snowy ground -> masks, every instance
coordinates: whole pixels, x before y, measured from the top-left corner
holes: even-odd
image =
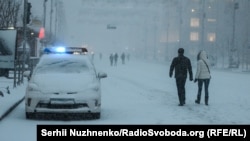
[[[204,106],[204,92],[200,106],[194,103],[197,92],[197,83],[187,81],[186,86],[186,95],[187,99],[185,107],[178,107],[178,100],[176,92],[176,87],[174,78],[168,78],[169,69],[169,65],[167,64],[143,62],[135,62],[132,60],[125,65],[121,65],[111,68],[107,66],[103,67],[109,73],[109,78],[103,81],[103,93],[104,91],[103,101],[111,101],[110,97],[112,97],[113,102],[105,102],[103,106],[111,107],[111,109],[104,109],[104,117],[109,116],[114,116],[114,112],[119,113],[117,119],[126,117],[131,120],[118,121],[112,120],[110,124],[116,123],[129,124],[249,124],[250,115],[249,96],[247,93],[250,89],[248,85],[250,79],[250,75],[245,73],[216,70],[212,70],[212,78],[209,89],[210,95],[209,106]],[[195,74],[195,62],[193,65],[193,70]],[[109,120],[111,117],[107,117]]]

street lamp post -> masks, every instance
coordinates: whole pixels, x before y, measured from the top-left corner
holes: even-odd
[[[239,3],[235,2],[234,1],[233,14],[233,22],[232,41],[230,53],[229,60],[229,67],[238,67],[239,63],[238,61],[239,57],[237,54],[237,60],[235,60],[235,56],[238,50],[237,49],[235,46],[235,23],[236,19],[235,21],[236,15],[236,11],[239,7]],[[238,62],[235,62],[236,61]]]
[[[43,7],[44,8],[43,11],[44,12],[43,15],[44,16],[43,19],[43,26],[45,29],[46,23],[46,4],[47,0],[44,0]]]
[[[43,7],[44,8],[43,11],[43,29],[45,29],[46,23],[46,4],[47,0],[44,0]],[[45,46],[46,38],[45,36],[43,39],[41,39],[42,46],[44,47]]]
[[[202,5],[201,20],[201,48],[204,49],[205,49],[205,20],[206,16],[205,9],[206,11],[205,7],[206,8],[205,4],[205,0],[202,0]]]
[[[25,70],[25,65],[26,49],[27,36],[26,38],[27,35],[26,34],[27,27],[26,23],[27,25],[27,20],[26,20],[28,15],[26,14],[28,14],[27,11],[28,0],[24,0],[24,11],[23,26],[23,45],[22,60],[22,71],[21,80],[17,80],[20,81],[22,84],[23,82],[23,74]],[[20,69],[21,68],[19,64],[19,68],[17,69]]]

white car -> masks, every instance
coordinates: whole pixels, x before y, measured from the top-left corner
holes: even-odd
[[[30,77],[27,85],[25,97],[25,102],[26,118],[29,119],[62,119],[60,118],[73,120],[76,119],[99,119],[101,115],[101,78],[107,77],[107,74],[103,72],[97,72],[93,63],[90,59],[88,55],[59,54],[43,54],[38,63],[31,74],[25,71],[24,76]]]

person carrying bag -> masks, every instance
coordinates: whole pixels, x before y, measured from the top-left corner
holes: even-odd
[[[195,101],[196,104],[200,104],[201,97],[202,91],[203,86],[204,86],[205,94],[205,105],[208,105],[209,95],[209,85],[211,77],[210,70],[209,60],[207,56],[207,53],[203,50],[199,52],[197,56],[197,68],[195,76],[195,78],[194,82],[196,83],[198,80],[198,90],[197,97]]]

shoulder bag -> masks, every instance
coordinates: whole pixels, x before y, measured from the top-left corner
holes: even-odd
[[[209,68],[206,62],[206,60],[205,62],[202,58],[202,60],[205,64],[207,67],[208,71],[210,75],[210,80],[211,78],[210,69]]]

